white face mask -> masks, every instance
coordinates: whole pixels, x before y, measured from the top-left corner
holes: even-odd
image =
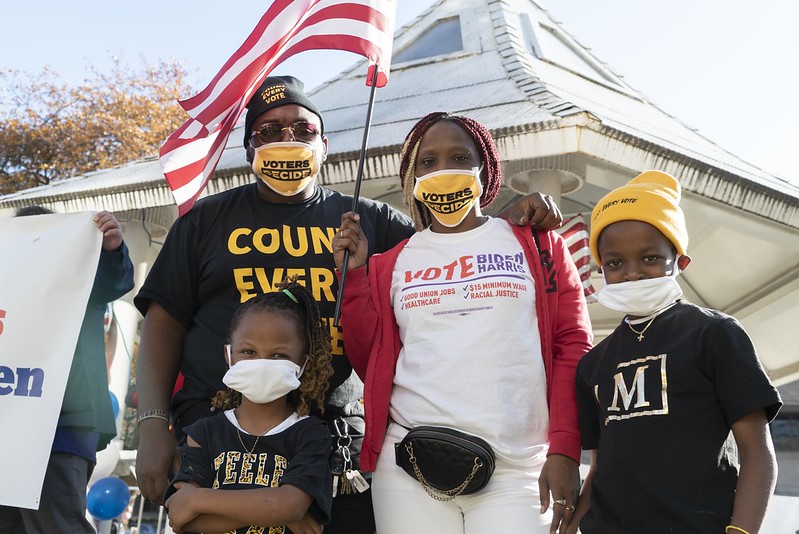
[[[231,366],[223,378],[223,383],[232,389],[239,392],[250,401],[257,404],[265,404],[282,397],[299,388],[300,384],[300,378],[304,370],[305,363],[301,369],[297,364],[288,360],[251,359],[249,360],[242,360]],[[230,345],[225,345],[229,365],[231,360]]]
[[[630,315],[643,317],[653,314],[669,305],[681,296],[683,292],[676,278],[680,271],[675,260],[672,275],[653,278],[609,284],[605,283],[604,287],[597,293],[598,302],[608,308]]]

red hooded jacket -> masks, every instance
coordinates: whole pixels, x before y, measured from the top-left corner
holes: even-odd
[[[513,232],[522,245],[535,282],[536,292],[536,308],[548,387],[547,396],[549,407],[549,454],[563,454],[579,462],[580,444],[575,387],[575,374],[578,361],[591,348],[592,334],[590,321],[579,275],[563,239],[555,232],[536,232],[540,247],[536,245],[531,228],[511,225]],[[402,345],[390,298],[393,269],[399,254],[406,244],[406,240],[385,253],[372,256],[367,266],[349,271],[343,295],[341,321],[346,353],[353,367],[365,384],[364,394],[366,427],[360,461],[363,471],[373,471],[382,448],[389,418],[389,405],[397,359]]]

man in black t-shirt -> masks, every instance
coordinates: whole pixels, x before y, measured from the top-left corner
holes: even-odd
[[[345,357],[340,331],[332,322],[338,288],[331,245],[342,214],[352,209],[352,198],[318,185],[315,180],[328,151],[321,114],[304,93],[302,82],[290,76],[267,78],[248,103],[244,144],[257,181],[201,200],[174,224],[134,304],[145,315],[137,366],[140,442],[137,460],[137,477],[143,496],[161,503],[176,442],[168,427],[171,420],[177,433],[198,419],[211,415],[210,398],[223,387],[221,379],[227,369],[222,351],[233,310],[241,303],[272,288],[286,276],[295,276],[312,290],[333,337],[334,374],[330,384],[324,418],[361,414],[362,386]],[[371,254],[388,250],[414,232],[412,224],[404,215],[382,203],[360,198],[358,212]],[[331,523],[325,527],[325,533],[373,533],[374,527],[369,491],[335,497]],[[536,194],[524,198],[507,217],[513,222],[551,228],[561,217],[551,198]],[[184,381],[172,399],[179,370]]]

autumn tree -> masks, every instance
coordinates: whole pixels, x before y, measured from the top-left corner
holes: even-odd
[[[188,118],[176,101],[191,94],[185,69],[177,62],[160,61],[156,64],[144,64],[138,69],[133,69],[115,60],[109,72],[103,73],[92,67],[88,69],[89,75],[81,85],[71,86],[61,81],[58,75],[48,68],[35,75],[15,70],[0,70],[0,195],[128,162],[142,157],[155,155],[162,141]]]

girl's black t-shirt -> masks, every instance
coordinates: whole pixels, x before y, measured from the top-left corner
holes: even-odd
[[[312,498],[311,515],[322,524],[329,523],[332,504],[332,480],[328,460],[331,444],[330,435],[326,425],[319,419],[313,416],[302,419],[283,431],[271,435],[256,437],[239,431],[223,413],[217,416],[204,418],[186,428],[186,433],[201,447],[190,447],[183,441],[179,447],[181,466],[167,491],[166,498],[176,491],[174,483],[184,481],[194,482],[201,487],[222,490],[236,490],[275,487],[287,484],[297,487]],[[236,531],[242,534],[258,531],[258,526],[241,528]],[[280,527],[275,527],[275,531],[285,531]]]

